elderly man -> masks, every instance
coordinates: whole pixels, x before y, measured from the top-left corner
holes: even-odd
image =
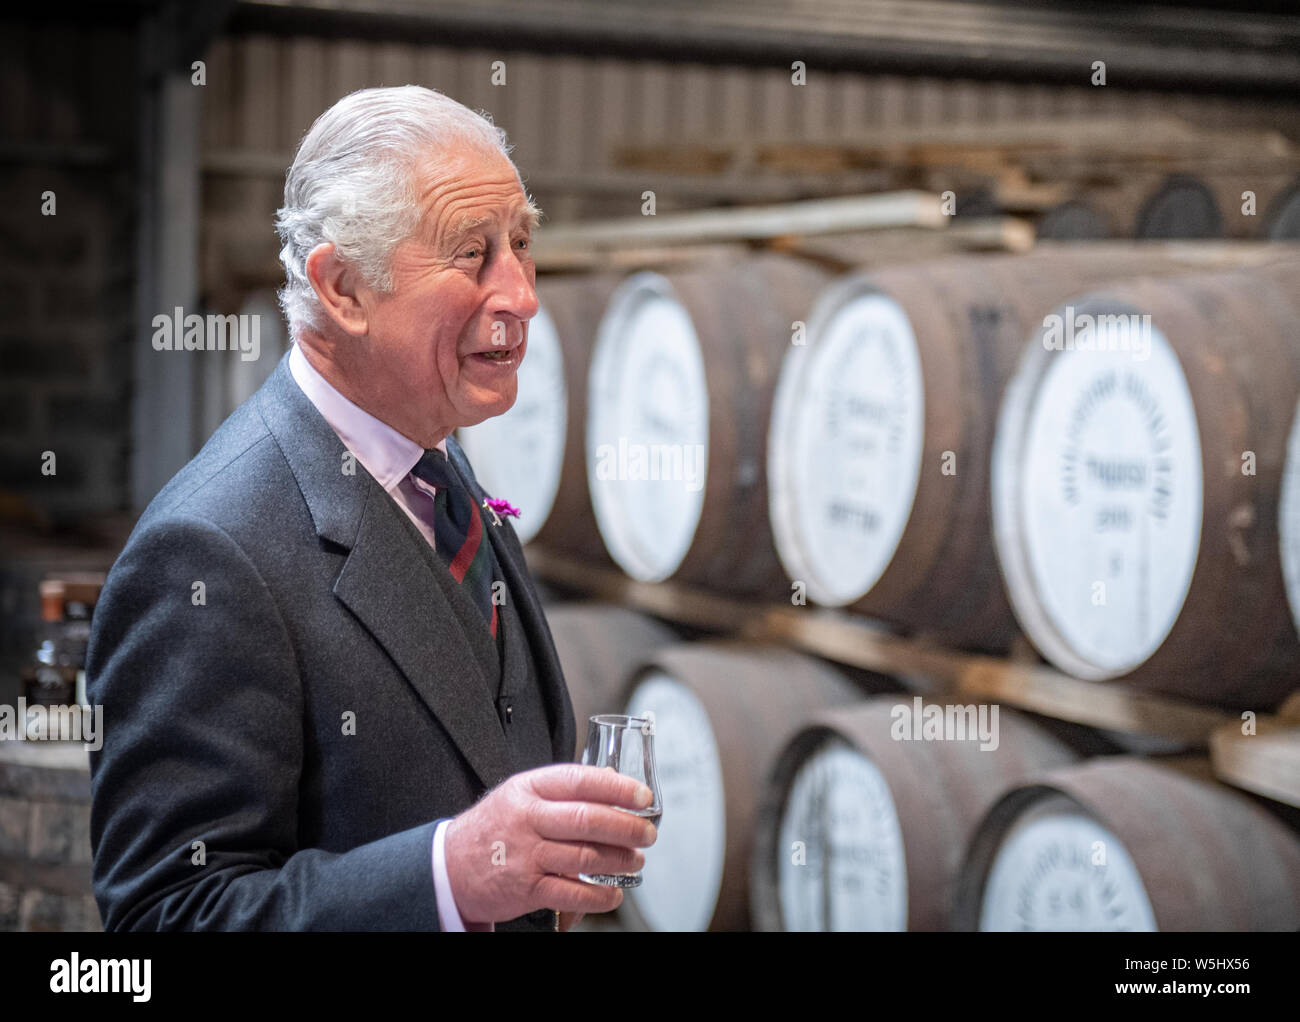
[[[305,136],[289,172],[279,221],[287,279],[282,300],[296,344],[260,390],[233,414],[147,508],[112,572],[96,612],[88,663],[88,694],[106,714],[103,749],[91,756],[94,891],[107,929],[566,929],[579,914],[614,909],[622,892],[581,882],[576,874],[635,872],[656,829],[632,812],[650,804],[647,787],[611,771],[567,764],[576,724],[551,638],[509,519],[494,515],[451,431],[509,410],[537,301],[529,238],[537,220],[499,128],[439,93],[411,86],[354,92],[322,115]]]

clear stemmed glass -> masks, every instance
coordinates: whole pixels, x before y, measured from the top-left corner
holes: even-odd
[[[583,764],[611,768],[646,784],[654,795],[651,805],[644,810],[631,810],[615,807],[648,820],[658,827],[662,814],[662,803],[654,755],[654,715],[634,716],[611,714],[590,716],[587,739],[582,759]],[[643,874],[639,871],[631,874],[579,874],[579,879],[588,883],[625,888],[640,886]]]

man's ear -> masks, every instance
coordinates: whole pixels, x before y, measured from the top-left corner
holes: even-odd
[[[359,273],[338,256],[333,243],[321,243],[312,250],[305,262],[306,275],[313,288],[324,311],[342,330],[352,335],[364,335],[368,328],[368,316],[358,291],[363,286]]]

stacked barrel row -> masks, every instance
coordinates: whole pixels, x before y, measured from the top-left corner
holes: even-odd
[[[1186,758],[1143,759],[1117,754],[1093,733],[995,706],[954,706],[906,692],[896,679],[855,673],[781,647],[706,640],[684,641],[667,626],[618,606],[571,603],[547,611],[558,651],[581,720],[588,711],[654,715],[653,744],[664,811],[657,843],[647,850],[643,884],[628,891],[619,913],[625,929],[940,930],[944,929],[1293,930],[1300,926],[1300,835],[1256,801],[1213,780],[1202,761]]]
[[[1297,322],[1300,258],[1104,245],[1017,256],[956,257],[831,279],[801,262],[774,257],[673,273],[543,282],[544,311],[532,325],[514,410],[462,434],[486,488],[521,506],[520,539],[618,566],[637,580],[684,582],[742,596],[846,606],[907,632],[931,634],[958,648],[1003,652],[1021,631],[1056,667],[1083,679],[1115,678],[1233,708],[1268,709],[1296,686],[1288,666],[1300,650],[1284,593],[1300,591],[1300,531],[1288,522],[1300,481],[1284,486],[1286,450],[1300,389]]]
[[[1020,256],[946,258],[832,279],[804,264],[770,256],[739,265],[542,283],[549,318],[534,322],[517,405],[492,440],[467,449],[491,491],[538,494],[518,523],[525,538],[583,559],[611,561],[640,581],[678,581],[741,597],[786,601],[798,593],[964,649],[1002,652],[1022,633],[1057,669],[1096,684],[1120,682],[1238,710],[1270,710],[1296,688],[1297,623],[1288,607],[1300,607],[1299,261],[1284,248],[1261,252],[1105,245]],[[1095,755],[1098,741],[1003,709],[1001,744],[902,739],[890,731],[910,696],[898,679],[856,679],[783,650],[680,647],[667,627],[609,607],[603,625],[563,625],[551,614],[578,712],[655,710],[665,764],[665,824],[643,887],[626,898],[626,924],[654,928],[1279,928],[1298,926],[1295,831],[1255,801],[1211,781],[1200,763]],[[962,709],[929,702],[910,718]]]

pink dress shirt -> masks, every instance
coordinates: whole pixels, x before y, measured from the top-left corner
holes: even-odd
[[[295,342],[289,354],[289,368],[297,384],[360,464],[399,505],[432,547],[436,548],[433,524],[435,488],[409,474],[425,452],[422,447],[356,405],[341,394],[319,373]],[[434,830],[431,855],[437,908],[442,930],[451,932],[494,931],[494,925],[467,923],[462,920],[455,904],[446,867],[444,848],[447,820],[442,820]],[[447,454],[445,438],[436,445],[438,449]]]

